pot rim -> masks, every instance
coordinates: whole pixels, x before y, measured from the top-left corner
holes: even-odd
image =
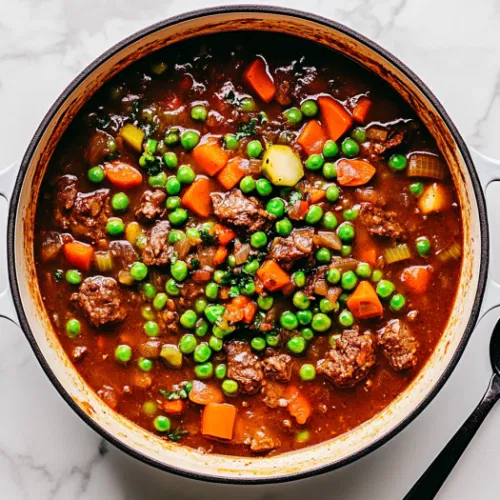
[[[357,460],[377,449],[401,431],[417,417],[435,397],[448,379],[461,357],[478,319],[486,285],[489,260],[489,235],[485,201],[479,179],[466,144],[441,103],[419,77],[395,56],[365,36],[333,20],[304,11],[280,7],[250,4],[211,7],[191,11],[168,18],[140,30],[117,43],[98,57],[76,76],[59,96],[44,117],[29,144],[20,166],[9,207],[7,237],[7,254],[8,274],[15,308],[20,321],[20,325],[42,368],[53,385],[66,402],[86,424],[109,442],[132,457],[161,470],[185,477],[208,482],[232,484],[266,484],[287,482],[314,476],[340,468]],[[202,473],[195,473],[151,458],[116,437],[101,426],[78,406],[54,374],[36,342],[23,307],[16,274],[15,243],[16,212],[25,176],[39,142],[45,130],[72,92],[104,62],[127,46],[161,29],[194,19],[221,14],[235,14],[244,12],[283,15],[313,22],[340,32],[363,44],[387,60],[406,76],[434,107],[454,138],[465,163],[470,176],[479,215],[481,240],[480,269],[477,289],[469,320],[459,343],[447,366],[428,394],[399,424],[364,448],[339,460],[298,473],[278,475],[267,478],[258,477],[252,478],[225,477]]]

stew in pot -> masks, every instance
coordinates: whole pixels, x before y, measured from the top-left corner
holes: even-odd
[[[75,119],[61,140],[47,170],[38,203],[35,248],[39,284],[46,307],[62,345],[85,380],[111,408],[160,437],[208,452],[245,456],[283,453],[337,437],[371,418],[401,394],[425,364],[445,328],[455,297],[461,266],[462,226],[460,207],[449,171],[431,136],[415,114],[385,82],[343,56],[306,41],[270,33],[237,33],[215,35],[177,44],[135,64],[106,84]]]

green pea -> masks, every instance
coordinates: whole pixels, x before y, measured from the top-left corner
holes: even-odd
[[[123,344],[116,347],[115,352],[115,359],[120,362],[122,363],[126,363],[131,360],[132,354],[132,350],[130,346],[125,344]]]
[[[342,245],[341,250],[341,254],[343,257],[347,257],[351,255],[352,251],[352,246],[350,245]]]
[[[338,318],[339,324],[344,327],[349,327],[353,325],[354,323],[354,317],[352,313],[348,310],[344,309],[346,310],[341,311]]]
[[[253,295],[255,292],[255,283],[252,281],[244,283],[241,287],[240,285],[240,291],[242,295],[249,296]]]
[[[359,209],[356,205],[355,207],[344,210],[343,215],[344,219],[350,221],[354,220],[358,217],[359,213]]]
[[[207,379],[212,377],[214,372],[213,365],[211,362],[208,362],[197,365],[194,370],[197,377],[198,378],[202,380]]]
[[[335,142],[331,140],[327,140],[324,145],[323,148],[323,156],[326,158],[332,158],[336,156],[338,154],[339,150],[338,146]]]
[[[198,363],[203,363],[209,360],[212,354],[212,351],[208,344],[204,343],[200,343],[202,344],[197,345],[195,349],[194,350],[194,360]]]
[[[256,110],[256,104],[253,98],[249,97],[244,97],[240,102],[241,107],[242,111],[247,112],[252,112]]]
[[[241,180],[240,184],[240,188],[243,193],[247,194],[253,191],[256,187],[256,181],[250,176],[246,176]]]
[[[327,248],[321,248],[316,251],[315,257],[317,261],[318,262],[324,264],[330,262],[331,258],[331,253],[329,249]]]
[[[293,299],[293,304],[299,309],[308,309],[310,305],[310,301],[306,294],[302,291],[298,291],[294,294]]]
[[[171,423],[169,418],[166,416],[162,415],[158,415],[154,420],[154,426],[157,431],[160,432],[164,433],[169,431],[171,427]]]
[[[177,129],[171,129],[167,134],[164,139],[165,144],[169,145],[170,146],[174,146],[179,143],[180,139],[179,133]]]
[[[217,379],[221,380],[225,378],[227,373],[227,368],[226,364],[222,363],[220,364],[218,364],[215,368],[215,375]]]
[[[221,284],[224,279],[226,272],[221,270],[216,270],[213,275],[213,278],[216,284]]]
[[[373,271],[372,276],[371,278],[374,283],[377,283],[382,279],[383,275],[382,271],[377,269]]]
[[[316,375],[316,370],[313,364],[303,364],[300,369],[299,373],[300,377],[303,381],[311,381],[315,379]]]
[[[345,222],[338,227],[337,232],[337,233],[339,237],[342,242],[347,244],[353,241],[353,240],[355,236],[355,231],[354,227],[351,223]]]
[[[214,300],[218,297],[219,287],[216,283],[212,282],[208,282],[205,288],[205,294],[210,300]]]
[[[175,229],[177,230],[173,230],[169,233],[168,242],[172,245],[185,238],[187,236],[180,230]]]
[[[264,247],[267,243],[267,236],[265,232],[259,231],[253,234],[252,234],[250,239],[250,243],[253,248],[260,248]]]
[[[406,303],[405,297],[402,294],[398,293],[392,296],[390,300],[390,306],[391,310],[395,311],[399,311],[403,309]]]
[[[148,182],[150,186],[155,187],[163,187],[165,186],[167,181],[167,177],[166,173],[162,171],[157,174],[158,175],[151,176],[148,178]]]
[[[171,195],[175,195],[179,194],[181,189],[181,185],[178,179],[177,178],[172,176],[168,178],[165,185],[167,192],[167,194]]]
[[[158,293],[155,297],[153,301],[153,305],[154,309],[158,310],[163,310],[165,307],[167,303],[168,299],[168,297],[166,293]]]
[[[269,196],[272,192],[272,186],[270,182],[266,179],[265,178],[261,178],[256,181],[256,187],[257,193],[261,196]]]
[[[111,205],[114,211],[117,212],[123,212],[128,208],[129,204],[129,200],[128,196],[124,193],[121,192],[114,195],[111,200]]]
[[[348,293],[344,292],[339,296],[338,300],[339,304],[345,305],[350,296]]]
[[[156,337],[160,334],[160,330],[159,326],[156,322],[152,321],[147,321],[144,325],[143,329],[144,329],[145,334],[150,337]]]
[[[186,229],[186,236],[191,243],[195,245],[201,242],[201,236],[199,230],[193,227]]]
[[[158,407],[157,403],[153,401],[147,401],[143,403],[142,407],[142,411],[145,415],[149,417],[153,417],[157,413]]]
[[[187,212],[184,208],[178,208],[169,214],[169,220],[171,224],[177,226],[182,224],[186,221],[188,217]]]
[[[337,177],[336,166],[332,163],[328,162],[323,165],[323,170],[322,170],[324,178],[327,179],[333,179]]]
[[[354,157],[358,155],[359,153],[359,146],[357,142],[352,139],[348,138],[347,138],[342,142],[342,146],[341,146],[343,154],[348,157]]]
[[[302,113],[298,108],[294,107],[287,110],[283,113],[283,115],[286,121],[290,124],[297,124],[301,122],[303,117]]]
[[[251,158],[257,158],[262,152],[262,144],[257,140],[251,140],[247,145],[247,155]]]
[[[130,270],[130,274],[132,278],[136,281],[141,281],[146,278],[146,277],[148,273],[148,269],[146,265],[144,263],[140,262],[136,262],[131,266]]]
[[[416,243],[416,249],[420,256],[427,256],[429,253],[431,249],[431,244],[428,238],[424,236],[422,237],[417,238]]]
[[[266,206],[266,209],[269,214],[273,215],[277,218],[279,218],[283,217],[285,210],[285,204],[283,200],[279,198],[274,198],[270,200],[269,200]]]
[[[105,173],[104,169],[100,166],[96,166],[89,169],[89,170],[87,174],[89,181],[95,184],[101,183],[104,179],[105,177]]]
[[[116,236],[120,235],[124,233],[125,227],[123,220],[119,218],[114,217],[108,219],[106,226],[107,233],[112,236]]]
[[[395,289],[395,287],[393,283],[387,280],[381,280],[377,285],[376,290],[376,292],[382,299],[386,299],[390,297],[393,293]]]
[[[224,393],[229,396],[234,395],[238,392],[238,382],[234,380],[230,379],[227,379],[223,381],[221,386]]]
[[[248,274],[255,274],[257,270],[258,270],[260,266],[258,260],[254,259],[247,262],[243,267],[243,271]]]
[[[326,193],[326,197],[329,202],[336,202],[338,199],[340,195],[340,191],[337,185],[332,185],[327,188]]]
[[[200,337],[201,337],[205,336],[208,332],[209,326],[207,322],[203,319],[198,320],[198,321],[196,325],[195,334]]]
[[[174,264],[171,265],[170,270],[172,277],[177,281],[182,281],[186,279],[188,275],[188,268],[186,262],[185,262],[181,260],[177,260]]]
[[[81,326],[80,322],[76,319],[71,319],[67,321],[66,326],[66,332],[69,338],[74,338],[80,335],[81,331]]]
[[[196,300],[195,305],[195,309],[196,313],[200,314],[203,313],[203,312],[207,306],[208,302],[204,299],[202,298],[200,298]]]
[[[422,194],[424,187],[424,185],[420,182],[416,182],[418,183],[412,183],[409,188],[411,193],[416,196],[418,197]]]
[[[78,270],[68,270],[65,274],[65,278],[67,282],[68,283],[72,285],[79,285],[82,281],[82,275],[80,271]]]
[[[292,336],[287,343],[287,347],[291,352],[295,354],[299,354],[303,353],[306,348],[307,344],[306,340],[301,336]]]
[[[321,223],[324,228],[328,230],[333,230],[337,228],[338,224],[337,218],[333,212],[326,212],[323,217]]]
[[[211,323],[215,323],[219,318],[223,316],[225,310],[224,306],[220,305],[208,305],[205,310],[204,312],[206,317]]]
[[[301,336],[307,341],[309,341],[313,339],[314,337],[314,333],[312,329],[310,328],[303,328],[301,331]]]
[[[180,197],[176,196],[169,196],[166,201],[166,208],[170,211],[174,210],[180,207],[181,203],[181,201]]]
[[[368,263],[364,263],[362,262],[361,264],[360,262],[356,268],[356,273],[360,278],[364,278],[366,279],[370,278],[372,274],[372,270],[370,265]]]
[[[301,288],[305,286],[306,282],[306,276],[304,272],[302,271],[296,271],[292,276],[292,280],[296,287]]]
[[[206,108],[204,106],[200,105],[195,105],[191,110],[191,117],[193,120],[202,122],[206,121],[208,113]]]
[[[154,320],[156,316],[155,312],[151,306],[149,305],[144,305],[141,309],[141,313],[142,317],[146,320]]]
[[[302,102],[301,106],[301,110],[304,116],[309,117],[313,117],[317,115],[318,113],[318,106],[315,100],[309,99]]]
[[[334,311],[336,307],[335,302],[333,302],[326,298],[322,298],[320,301],[319,308],[320,306],[320,311],[323,313],[330,313]]]
[[[313,316],[311,324],[312,329],[319,332],[324,332],[328,330],[331,326],[331,320],[326,314],[322,313],[318,313]]]
[[[257,300],[258,307],[262,310],[265,311],[269,311],[272,307],[274,303],[274,299],[272,296],[268,296],[264,297],[265,296],[259,296]]]
[[[351,133],[351,135],[352,139],[353,139],[359,143],[363,143],[366,139],[366,132],[364,128],[360,127],[356,127]]]
[[[116,141],[112,138],[108,138],[107,142],[106,144],[108,149],[111,154],[115,153],[117,148]]]
[[[266,334],[266,344],[271,347],[275,347],[279,345],[280,338],[279,335],[278,335],[274,333],[270,333]]]
[[[153,361],[150,359],[142,357],[140,357],[137,362],[137,364],[140,370],[144,372],[150,372],[153,367]]]
[[[197,320],[198,319],[195,311],[188,309],[181,315],[180,319],[180,323],[184,328],[189,329],[190,329],[194,328]]]
[[[224,144],[227,150],[236,150],[238,147],[239,142],[236,135],[232,134],[226,134],[224,137]]]
[[[306,310],[301,310],[297,311],[296,315],[299,323],[301,325],[307,325],[311,323],[313,315],[312,311],[308,309],[304,309]]]
[[[346,271],[346,272],[342,274],[341,281],[341,287],[345,290],[349,291],[354,289],[357,285],[358,279],[356,275],[353,271]]]
[[[186,334],[181,337],[181,338],[178,345],[179,349],[183,354],[187,355],[193,353],[195,349],[197,346],[197,342],[195,336],[191,334]]]
[[[260,337],[254,337],[251,341],[251,346],[254,350],[259,351],[263,351],[266,347],[266,342],[264,338]]]
[[[164,161],[166,165],[169,169],[173,169],[177,167],[178,163],[178,159],[176,153],[174,152],[166,152],[164,155]]]
[[[180,293],[180,289],[178,285],[174,279],[170,279],[166,281],[165,289],[166,293],[171,296],[178,296]]]
[[[341,274],[339,270],[335,268],[333,268],[327,270],[326,275],[327,282],[334,285],[338,283],[339,282],[341,278]]]
[[[306,168],[313,171],[321,169],[324,163],[324,159],[322,155],[318,154],[311,154],[307,159],[305,164]]]
[[[401,154],[395,154],[390,157],[389,161],[389,165],[393,170],[397,171],[401,171],[405,169],[407,165],[407,160],[405,156]]]
[[[280,321],[281,326],[287,330],[293,330],[297,328],[298,326],[298,321],[296,316],[293,312],[289,311],[286,311],[281,314]]]
[[[181,143],[183,147],[187,150],[190,150],[194,148],[198,143],[200,138],[199,133],[194,131],[188,130],[183,133],[181,137]]]
[[[193,169],[188,165],[183,165],[181,166],[180,166],[177,172],[177,180],[182,184],[191,184],[194,180],[196,176],[196,175]]]
[[[305,217],[306,222],[310,224],[315,224],[319,222],[322,218],[323,216],[323,212],[322,208],[318,205],[311,205],[309,208],[307,213]]]
[[[150,283],[144,283],[142,287],[143,292],[147,299],[154,299],[157,293],[157,291],[155,287]]]
[[[284,219],[277,221],[275,225],[276,232],[281,236],[285,237],[290,235],[293,229],[293,225],[289,219]]]
[[[209,340],[209,345],[212,350],[212,351],[219,352],[222,350],[223,346],[223,340],[214,336],[211,336]]]

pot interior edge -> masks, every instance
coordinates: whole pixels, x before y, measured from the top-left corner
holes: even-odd
[[[364,449],[390,432],[410,415],[430,393],[451,361],[463,337],[473,306],[478,285],[482,244],[478,211],[471,178],[456,141],[437,110],[411,80],[398,68],[374,50],[340,30],[284,13],[238,12],[236,21],[232,13],[220,13],[192,19],[161,28],[126,46],[102,62],[94,71],[83,78],[57,110],[41,136],[30,163],[21,192],[17,211],[16,234],[23,233],[24,239],[18,238],[15,243],[15,258],[18,280],[24,309],[36,341],[49,368],[77,404],[106,432],[156,462],[198,474],[227,478],[269,478],[295,474],[341,462]],[[456,302],[445,332],[429,362],[406,391],[385,410],[366,423],[338,438],[309,448],[275,457],[253,459],[201,454],[193,450],[162,441],[110,410],[83,381],[60,346],[44,308],[36,278],[33,250],[33,230],[35,207],[30,201],[37,198],[45,169],[59,139],[70,122],[90,96],[109,78],[134,61],[166,45],[188,38],[217,31],[232,31],[244,29],[278,31],[310,39],[341,51],[381,76],[409,102],[432,133],[449,164],[458,190],[463,213],[464,252],[461,278]]]

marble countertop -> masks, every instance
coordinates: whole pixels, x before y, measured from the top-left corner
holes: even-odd
[[[21,331],[0,318],[0,392],[3,402],[0,413],[0,498],[44,500],[94,499],[193,498],[215,499],[222,496],[245,499],[301,498],[313,494],[315,498],[372,499],[397,500],[403,496],[474,407],[485,389],[489,378],[488,336],[499,313],[492,312],[481,322],[451,379],[427,409],[403,432],[376,452],[341,470],[315,478],[277,486],[239,487],[207,484],[176,477],[141,464],[105,442],[81,421],[64,402],[43,373]],[[500,11],[500,0],[311,0],[307,3],[291,0],[271,2],[260,3],[307,9],[350,26],[390,50],[418,74],[437,95],[470,145],[493,157],[500,158]],[[130,0],[2,0],[0,24],[0,143],[2,154],[0,169],[21,158],[34,131],[51,104],[77,73],[112,44],[139,29],[171,15],[211,5],[237,3],[228,1],[170,0],[150,0],[144,3]],[[499,499],[500,479],[496,467],[500,459],[500,407],[494,409],[439,494],[444,499]],[[0,285],[5,278],[0,269]]]

